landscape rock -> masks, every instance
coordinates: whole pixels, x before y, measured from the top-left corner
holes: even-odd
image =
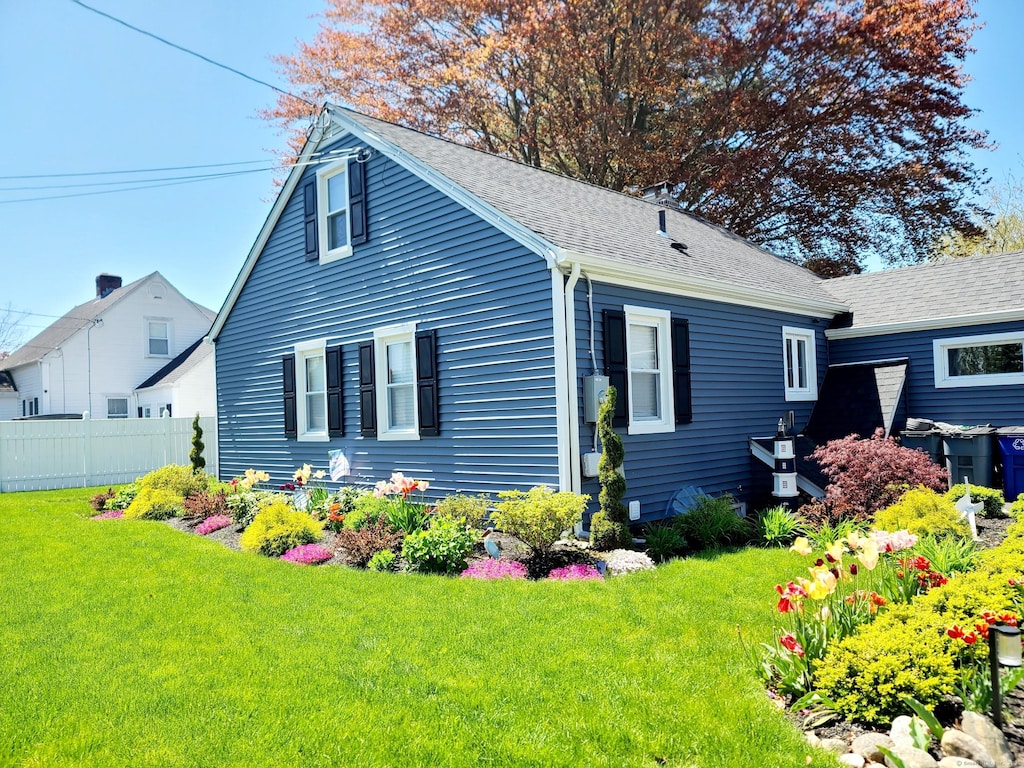
[[[849,745],[846,740],[839,738],[826,738],[820,740],[819,747],[825,750],[830,751],[836,754],[841,754],[849,752]]]
[[[838,761],[845,766],[850,766],[850,768],[864,768],[867,762],[863,756],[856,753],[851,752],[839,755]]]
[[[987,753],[991,756],[994,761],[995,768],[1013,768],[1014,762],[1007,740],[1001,731],[986,716],[970,711],[964,711],[962,718],[961,727],[963,731],[981,743]]]
[[[861,734],[853,740],[851,747],[852,752],[859,754],[871,761],[878,763],[883,762],[884,757],[877,747],[881,746],[891,749],[894,745],[892,739],[886,734],[873,732]]]
[[[906,768],[937,768],[939,763],[928,753],[916,748],[907,746],[901,746],[897,744],[891,750],[893,754],[901,760]],[[886,757],[885,764],[889,768],[898,768],[890,758]]]
[[[914,742],[910,730],[912,719],[910,716],[901,715],[893,720],[890,730],[890,737],[895,746],[914,747]]]
[[[987,751],[983,744],[973,737],[962,731],[954,729],[947,729],[942,736],[941,745],[943,752],[946,756],[954,757],[967,758],[977,764],[982,768],[995,768],[995,760]]]
[[[804,736],[809,745],[814,747],[818,747],[821,743],[821,739],[812,731],[805,731]]]
[[[964,757],[951,756],[947,756],[938,762],[939,768],[980,768],[980,766],[974,761]]]

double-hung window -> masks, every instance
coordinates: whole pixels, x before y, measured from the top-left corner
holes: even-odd
[[[126,419],[129,417],[128,410],[128,397],[107,397],[107,419]]]
[[[812,401],[817,399],[817,376],[815,334],[813,330],[788,327],[783,327],[784,379],[786,401]]]
[[[320,264],[327,263],[352,254],[352,238],[349,194],[350,186],[348,161],[343,161],[326,167],[317,173],[317,206]]]
[[[164,320],[147,320],[147,356],[152,357],[170,357],[170,325],[168,321]]]
[[[933,340],[935,387],[941,388],[1024,384],[1024,332],[1013,332]]]
[[[327,391],[325,351],[325,342],[322,340],[298,345],[295,349],[297,425],[297,439],[301,441],[324,441],[328,440],[327,421]]]
[[[642,434],[672,432],[675,424],[672,381],[671,316],[667,311],[625,305],[627,375],[628,379],[628,434]]]
[[[417,411],[417,397],[415,323],[410,323],[376,330],[374,334],[374,346],[378,439],[384,440],[419,439]]]

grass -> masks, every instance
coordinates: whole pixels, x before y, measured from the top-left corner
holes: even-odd
[[[796,571],[800,559],[784,551],[751,550],[672,563],[655,571],[604,582],[488,582],[305,567],[238,553],[155,522],[87,519],[89,490],[0,494],[0,766],[575,766],[805,767],[809,748],[766,698],[735,632],[740,623],[749,644],[771,637],[774,584]],[[833,759],[815,751],[810,765],[834,766]]]

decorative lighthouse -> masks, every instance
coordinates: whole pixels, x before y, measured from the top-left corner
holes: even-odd
[[[798,496],[797,479],[795,461],[795,437],[787,436],[785,422],[780,418],[778,425],[778,430],[774,440],[773,456],[774,460],[773,485],[773,496],[785,500]]]

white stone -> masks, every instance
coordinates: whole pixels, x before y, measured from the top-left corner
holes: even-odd
[[[898,757],[904,764],[905,768],[937,768],[939,763],[928,753],[913,747],[901,746],[897,744],[891,750],[894,756]],[[886,757],[885,764],[889,768],[896,768],[896,765],[890,758]]]
[[[840,763],[851,768],[864,768],[867,761],[862,755],[851,752],[839,755],[838,760]]]
[[[912,717],[903,715],[894,719],[889,734],[895,746],[914,747],[914,741],[910,729]]]
[[[947,756],[938,762],[939,768],[982,768],[975,762],[965,757]]]
[[[981,743],[994,762],[995,768],[1013,768],[1014,762],[1007,740],[1000,730],[985,716],[974,712],[964,711],[962,718],[961,727],[963,731]]]
[[[822,749],[832,752],[836,754],[841,754],[849,752],[849,744],[844,739],[838,738],[827,738],[821,740],[818,746]]]
[[[995,768],[995,762],[982,743],[968,734],[955,729],[947,729],[943,734],[941,741],[941,747],[944,754],[950,757],[966,758],[976,763],[982,768]]]
[[[860,754],[868,760],[877,763],[883,762],[884,756],[878,748],[880,746],[892,749],[894,745],[892,739],[886,734],[873,732],[861,734],[852,741],[851,750],[855,753]]]

